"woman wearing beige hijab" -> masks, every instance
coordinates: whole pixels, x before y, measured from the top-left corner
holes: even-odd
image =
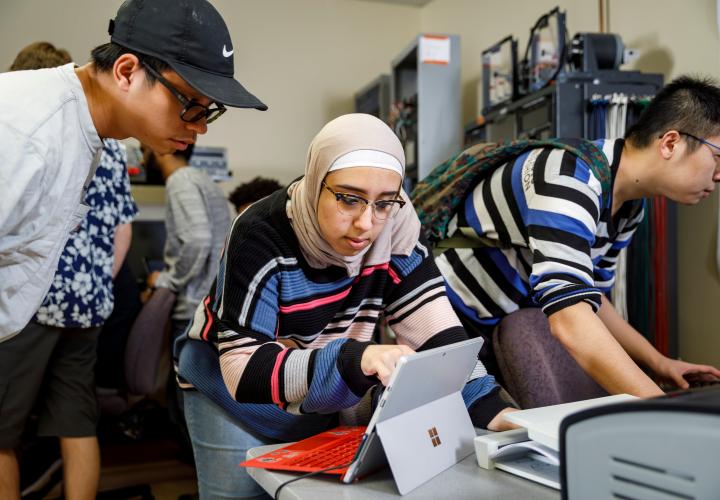
[[[405,159],[400,142],[384,123],[370,115],[354,114],[339,117],[326,125],[310,144],[304,178],[254,204],[233,222],[215,286],[198,310],[185,338],[178,344],[180,380],[199,390],[186,392],[185,409],[197,465],[201,496],[226,494],[251,496],[262,492],[236,464],[244,459],[247,448],[278,440],[298,440],[341,423],[367,423],[371,389],[387,382],[399,356],[468,338],[446,298],[444,282],[425,243],[420,239],[420,223],[402,187]],[[492,377],[479,364],[463,392],[474,425],[496,430],[507,427],[500,414],[508,410]],[[397,336],[398,345],[378,345],[372,341],[382,315]]]

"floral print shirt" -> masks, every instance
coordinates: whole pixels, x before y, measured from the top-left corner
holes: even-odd
[[[127,167],[125,146],[114,140],[106,139],[98,167],[85,193],[85,204],[91,208],[83,221],[71,235],[63,251],[50,289],[33,320],[44,325],[66,328],[88,328],[101,326],[110,315],[114,305],[112,274],[115,230],[118,225],[132,222],[138,211],[131,194]]]

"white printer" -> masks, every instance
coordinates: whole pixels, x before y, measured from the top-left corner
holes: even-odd
[[[615,498],[634,499],[720,499],[720,385],[705,388],[673,393],[653,399],[631,401],[588,409],[568,416],[560,424],[560,480],[563,499],[584,500]]]

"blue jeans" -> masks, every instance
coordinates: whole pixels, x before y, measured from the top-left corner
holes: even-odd
[[[251,497],[269,498],[262,488],[250,477],[245,468],[237,466],[245,460],[247,450],[254,447],[270,444],[270,441],[264,441],[247,431],[218,406],[198,391],[184,391],[184,405],[185,417],[192,443],[196,467],[200,499],[253,498]]]

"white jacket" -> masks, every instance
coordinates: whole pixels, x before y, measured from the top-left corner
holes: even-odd
[[[70,233],[85,216],[87,209],[82,203],[84,188],[92,175],[102,144],[92,121],[83,90],[72,63],[56,68],[0,74],[0,343],[21,330],[36,312],[49,288],[57,267],[59,257]]]

